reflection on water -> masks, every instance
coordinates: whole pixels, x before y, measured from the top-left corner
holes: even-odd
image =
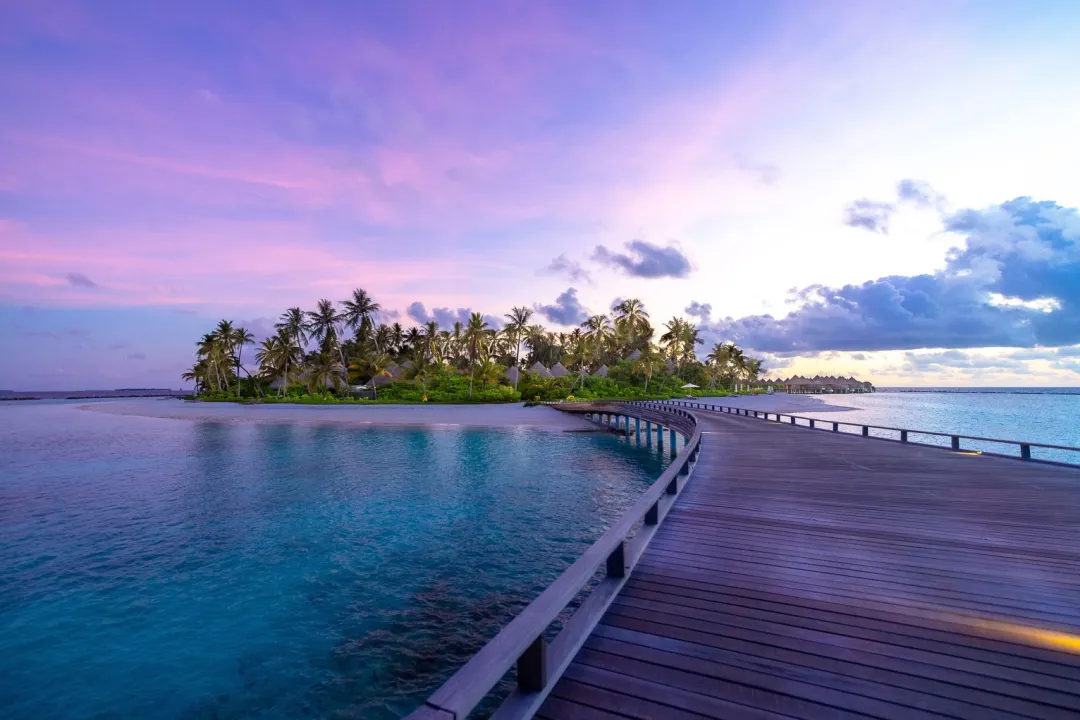
[[[414,706],[580,554],[662,471],[668,455],[615,435],[532,431],[267,425],[186,422],[85,413],[61,404],[0,408],[0,548],[0,714],[7,718],[115,716],[194,717],[393,717]]]

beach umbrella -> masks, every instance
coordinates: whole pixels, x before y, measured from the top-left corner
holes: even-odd
[[[691,383],[688,383],[684,385],[683,384],[682,389],[697,389],[700,387],[696,385]]]

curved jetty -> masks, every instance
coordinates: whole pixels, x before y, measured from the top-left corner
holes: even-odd
[[[652,403],[567,405],[563,409],[613,424],[644,442],[656,442],[650,425],[660,423],[686,437],[686,444],[664,478],[573,566],[607,563],[604,577],[549,647],[544,635],[555,612],[551,588],[572,593],[565,573],[412,715],[417,718],[464,718],[508,669],[517,665],[518,686],[494,716],[500,718],[865,718],[1075,718],[1080,716],[1080,468],[847,434],[693,402],[681,407]],[[628,544],[620,535],[643,522]]]

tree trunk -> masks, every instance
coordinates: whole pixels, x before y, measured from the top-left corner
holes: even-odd
[[[517,338],[516,344],[515,365],[516,372],[514,386],[514,390],[516,391],[520,375],[520,345],[521,343],[520,338]]]

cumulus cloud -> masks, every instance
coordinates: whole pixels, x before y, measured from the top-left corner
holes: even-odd
[[[1051,202],[1037,202],[1025,197],[979,210],[964,210],[943,218],[947,231],[964,235],[963,244],[949,252],[943,271],[915,276],[889,276],[845,287],[809,286],[797,292],[802,305],[782,319],[763,314],[719,321],[710,325],[708,331],[762,351],[805,353],[824,350],[870,351],[891,349],[1061,346],[1080,343],[1080,214]]]
[[[392,309],[381,309],[377,314],[378,318],[383,321],[395,321],[400,319],[402,314],[400,311]]]
[[[591,283],[591,277],[588,271],[578,262],[570,259],[565,254],[561,254],[555,258],[546,266],[540,270],[541,274],[562,276],[573,282],[586,282]]]
[[[615,252],[602,245],[597,245],[591,259],[601,264],[619,269],[631,276],[645,278],[675,277],[679,278],[688,276],[692,269],[689,259],[673,245],[663,247],[641,240],[635,240],[625,244],[628,253]]]
[[[849,226],[862,228],[883,234],[888,234],[889,223],[896,208],[893,203],[875,201],[864,198],[853,202],[845,208],[844,217],[844,223]]]
[[[548,305],[534,304],[534,310],[552,322],[562,325],[577,325],[589,318],[589,312],[581,304],[577,296],[577,290],[571,287],[558,296],[553,304]]]
[[[433,320],[437,322],[441,328],[449,329],[457,322],[467,325],[473,310],[469,308],[461,308],[453,309],[446,307],[432,309],[430,314],[421,301],[415,301],[406,308],[406,315],[419,324],[424,324]],[[483,317],[489,328],[496,329],[501,329],[503,325],[502,320],[494,316],[484,315]]]
[[[85,275],[81,273],[67,273],[66,278],[69,285],[74,287],[90,289],[94,289],[99,287],[97,283],[93,281]]]
[[[685,313],[691,316],[699,318],[702,322],[707,322],[711,319],[712,308],[711,304],[705,303],[700,303],[696,301],[692,301],[684,310]]]

